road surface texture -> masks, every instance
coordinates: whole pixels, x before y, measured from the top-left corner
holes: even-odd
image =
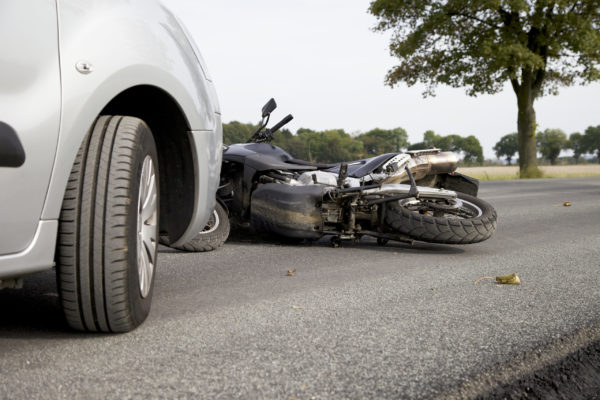
[[[248,239],[232,240],[216,252],[200,254],[177,252],[162,246],[151,315],[141,327],[126,335],[96,335],[68,332],[58,302],[53,271],[29,278],[22,290],[0,291],[0,399],[206,398],[210,399],[253,398],[298,399],[377,398],[594,398],[600,387],[597,371],[600,328],[600,178],[483,182],[479,195],[497,207],[499,218],[497,233],[485,243],[465,246],[390,243],[379,248],[373,240],[343,244],[341,248],[331,248],[326,240],[312,245],[292,245]],[[489,279],[473,285],[479,277],[507,274],[517,272],[524,284],[499,286]],[[295,276],[287,276],[286,270],[296,268]]]

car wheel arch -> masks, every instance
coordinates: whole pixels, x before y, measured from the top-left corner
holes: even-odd
[[[195,204],[194,194],[195,176],[194,155],[189,136],[190,127],[185,114],[175,99],[167,92],[157,87],[149,85],[138,85],[130,88],[118,94],[101,110],[100,115],[123,115],[136,117],[142,119],[149,127],[153,135],[158,151],[159,175],[161,191],[160,196],[160,220],[159,227],[160,237],[172,242],[176,241],[184,233],[192,218]]]

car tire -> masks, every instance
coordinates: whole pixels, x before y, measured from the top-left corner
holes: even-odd
[[[156,264],[159,211],[159,187],[157,153],[153,137],[147,125],[140,119],[123,116],[101,116],[97,120],[79,150],[70,175],[61,210],[57,246],[57,280],[60,299],[68,325],[76,330],[98,332],[127,332],[141,324],[149,314],[153,290]]]
[[[215,250],[225,242],[229,236],[230,228],[229,218],[225,209],[218,201],[209,220],[203,231],[199,232],[194,238],[183,244],[172,247],[177,249],[192,252],[206,252]]]

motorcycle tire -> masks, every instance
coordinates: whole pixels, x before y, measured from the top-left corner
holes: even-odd
[[[217,202],[213,213],[204,229],[200,232],[191,240],[179,246],[170,246],[177,249],[192,252],[206,252],[215,250],[225,242],[229,236],[230,230],[230,225],[228,216],[226,211],[221,204]]]
[[[470,211],[473,215],[463,218],[450,214],[446,216],[436,216],[412,210],[408,206],[404,206],[401,201],[387,203],[386,216],[386,222],[393,230],[409,236],[415,240],[433,243],[450,244],[469,244],[481,242],[491,237],[497,227],[497,213],[491,205],[480,199],[457,191],[457,197],[462,203],[461,209]]]

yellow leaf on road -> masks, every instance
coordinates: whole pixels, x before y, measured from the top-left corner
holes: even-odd
[[[520,284],[522,283],[520,279],[519,278],[517,273],[513,273],[513,274],[506,275],[493,277],[491,276],[485,276],[478,279],[474,282],[474,286],[475,285],[481,281],[487,279],[494,279],[500,284]]]
[[[502,284],[521,284],[521,280],[519,278],[517,273],[515,273],[508,275],[498,276],[494,279],[498,282]]]

